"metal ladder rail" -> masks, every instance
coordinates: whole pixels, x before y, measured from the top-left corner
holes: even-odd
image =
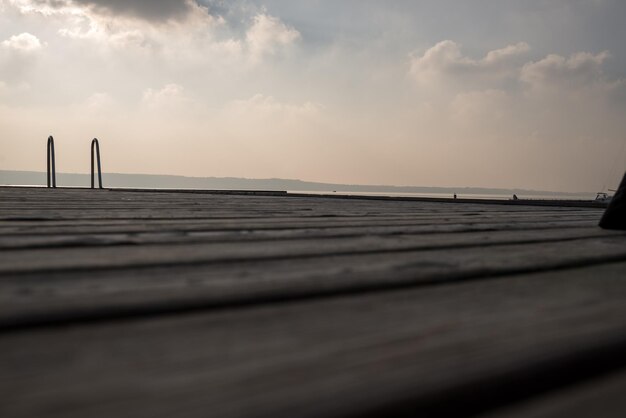
[[[94,189],[94,150],[97,155],[97,162],[98,174],[99,188],[102,189],[103,187],[102,180],[101,167],[100,152],[98,139],[94,138],[91,143],[91,188]]]
[[[53,136],[49,136],[47,144],[47,187],[49,188],[51,187],[56,188],[56,177],[55,162],[55,158],[54,141]]]

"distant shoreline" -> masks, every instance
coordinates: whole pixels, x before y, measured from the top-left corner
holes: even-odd
[[[544,198],[591,199],[596,195],[592,192],[582,192],[578,193],[545,191],[526,189],[481,188],[477,187],[435,187],[413,186],[359,185],[324,183],[285,179],[253,179],[226,177],[190,177],[170,175],[103,173],[104,187],[170,189],[277,190],[285,190],[297,192],[344,193],[364,193],[404,195],[452,196],[456,193],[458,197],[482,196],[486,198],[496,198],[503,199],[514,194],[520,197],[540,199]],[[21,185],[44,186],[46,182],[46,173],[34,171],[0,170],[0,185]],[[71,187],[90,187],[90,175],[77,173],[57,173],[57,185]]]
[[[534,206],[571,207],[600,208],[606,208],[609,203],[590,199],[554,198],[546,197],[524,198],[514,199],[510,196],[498,195],[461,195],[455,198],[446,193],[428,196],[416,194],[352,192],[311,192],[249,189],[217,189],[143,188],[106,187],[93,192],[132,193],[154,193],[216,195],[246,195],[267,196],[291,198],[319,198],[326,199],[394,201],[461,204],[488,204]],[[0,189],[46,189],[46,186],[38,185],[0,185]],[[70,190],[91,192],[88,187],[57,186],[49,191],[57,191]]]

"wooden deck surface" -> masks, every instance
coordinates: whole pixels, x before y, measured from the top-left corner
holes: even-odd
[[[273,193],[179,193],[162,191],[53,189],[0,187],[0,417],[304,417],[487,416],[492,417],[625,416],[626,353],[626,233],[597,228],[602,208],[322,197]]]

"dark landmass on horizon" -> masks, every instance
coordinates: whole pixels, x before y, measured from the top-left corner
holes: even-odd
[[[103,182],[105,187],[122,188],[196,189],[235,190],[276,190],[314,192],[346,192],[369,193],[410,193],[429,194],[433,193],[464,194],[509,194],[541,196],[561,196],[587,198],[595,194],[591,192],[560,192],[523,189],[485,188],[477,187],[435,187],[413,186],[365,185],[336,184],[274,178],[270,179],[254,179],[227,177],[191,177],[170,175],[103,173]],[[0,170],[0,185],[21,185],[46,186],[46,172]],[[90,175],[74,173],[57,173],[57,187],[90,187]]]

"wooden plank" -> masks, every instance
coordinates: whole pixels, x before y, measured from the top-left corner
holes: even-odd
[[[468,223],[475,224],[481,222],[511,223],[524,222],[583,221],[593,221],[597,223],[598,217],[594,215],[584,216],[556,216],[552,214],[531,216],[523,215],[439,215],[399,217],[367,217],[354,216],[350,217],[328,216],[315,217],[299,216],[271,216],[247,218],[228,217],[218,218],[214,217],[190,219],[182,217],[144,219],[140,218],[118,219],[44,219],[46,215],[34,214],[27,215],[23,214],[18,217],[0,221],[0,227],[4,233],[8,233],[24,231],[30,233],[59,226],[70,230],[74,227],[118,225],[132,226],[145,224],[166,226],[191,224],[227,228],[252,229],[268,225],[292,227],[313,226],[327,227],[356,226],[407,225],[427,225],[451,223]],[[59,232],[66,232],[63,228]]]
[[[144,417],[181,415],[204,417],[208,414],[223,417],[275,417],[416,416],[420,413],[432,416],[461,411],[468,414],[490,409],[498,399],[513,400],[526,397],[533,381],[543,382],[545,389],[563,384],[561,376],[576,380],[579,370],[590,369],[597,374],[626,364],[622,352],[626,345],[626,283],[623,279],[626,263],[565,271],[511,277],[506,280],[485,281],[383,293],[173,317],[161,319],[73,327],[7,334],[0,339],[0,391],[3,395],[0,412],[3,417]]]
[[[517,403],[480,416],[487,418],[558,418],[562,417],[575,418],[601,417],[606,418],[623,418],[626,414],[626,399],[623,392],[626,387],[626,373],[621,369],[606,376],[582,382],[576,385],[548,393],[543,396],[539,396],[523,403]]]
[[[333,256],[338,255],[417,252],[421,250],[484,247],[488,246],[527,243],[537,244],[570,240],[612,238],[618,243],[626,243],[626,231],[606,231],[599,228],[569,229],[560,230],[504,231],[491,231],[487,233],[456,233],[429,235],[411,235],[367,236],[278,240],[264,242],[203,242],[187,244],[143,246],[132,245],[59,248],[46,248],[27,250],[3,251],[0,255],[0,275],[42,271],[49,272],[61,270],[109,268],[136,266],[191,264],[286,258]],[[436,258],[446,258],[444,254]]]
[[[22,274],[7,273],[0,278],[0,328],[5,329],[82,321],[100,321],[108,318],[142,316],[234,306],[271,303],[275,301],[325,297],[338,294],[370,292],[403,287],[423,286],[488,277],[504,277],[513,274],[596,264],[626,259],[626,242],[622,234],[609,237],[570,240],[553,242],[484,246],[474,246],[413,251],[336,254],[306,257],[301,256],[257,259],[244,255],[227,263],[222,257],[211,263],[182,264],[181,258],[173,258],[173,265],[154,264],[153,252],[147,251],[145,264],[128,264],[128,260],[109,262],[94,260],[80,269],[61,269],[56,272],[45,264],[36,272],[25,259]],[[131,256],[140,258],[141,251]],[[203,252],[199,257],[211,257]],[[125,250],[117,255],[125,256]]]
[[[352,217],[373,218],[381,217],[390,218],[415,218],[422,213],[376,213],[362,211],[354,211],[342,210],[299,213],[274,210],[254,211],[249,211],[238,209],[230,209],[210,210],[206,208],[184,209],[170,208],[136,209],[132,208],[124,209],[109,209],[104,207],[100,208],[81,209],[61,208],[35,210],[31,208],[0,210],[0,220],[16,221],[21,219],[28,220],[32,218],[45,220],[64,219],[90,219],[94,220],[107,219],[127,219],[154,218],[158,219],[185,218],[211,219],[220,218],[226,219],[247,218],[259,218],[272,216],[313,218],[320,217],[333,217],[348,218]],[[462,216],[489,216],[492,212],[442,212],[431,211],[423,213],[432,216],[444,217],[453,215]],[[580,216],[593,217],[598,217],[602,214],[598,212],[575,212],[539,213],[535,212],[535,216],[546,215],[570,217]]]
[[[83,229],[80,233],[48,233],[34,235],[30,233],[0,235],[0,249],[21,249],[87,246],[162,244],[221,242],[239,242],[311,238],[309,239],[354,237],[367,235],[390,236],[388,235],[400,236],[418,234],[451,233],[460,233],[484,231],[513,231],[544,230],[560,228],[595,228],[596,222],[534,222],[510,224],[463,224],[403,226],[355,227],[292,228],[240,230],[208,230],[198,226],[194,228],[169,228],[165,227],[146,229],[135,227],[120,230],[123,232],[87,232]]]
[[[337,201],[333,202],[304,200],[298,201],[287,198],[274,198],[268,201],[251,198],[235,200],[220,200],[200,201],[196,200],[134,201],[85,200],[69,197],[55,200],[49,199],[12,201],[0,194],[3,198],[0,207],[3,211],[14,209],[19,210],[82,209],[97,209],[101,207],[122,209],[127,208],[163,208],[219,210],[220,209],[250,211],[270,210],[280,212],[299,212],[306,211],[314,213],[324,211],[347,213],[400,214],[425,213],[429,212],[442,213],[472,212],[479,213],[485,212],[498,213],[531,213],[535,212],[546,213],[577,213],[602,212],[602,210],[585,208],[579,209],[552,207],[502,207],[491,205],[440,205],[389,201],[381,204],[367,205]]]
[[[302,226],[340,227],[345,225],[352,226],[415,225],[432,225],[450,223],[457,223],[476,224],[482,222],[508,223],[529,222],[597,221],[597,216],[556,216],[549,214],[532,216],[520,215],[491,216],[485,215],[443,215],[399,217],[341,217],[337,216],[305,217],[270,216],[244,219],[238,218],[217,218],[212,217],[201,219],[172,218],[164,219],[85,219],[63,220],[36,219],[24,216],[9,220],[0,220],[0,229],[5,233],[22,232],[31,233],[58,227],[72,229],[88,227],[116,226],[155,225],[170,227],[177,225],[192,225],[208,227],[235,227],[251,229],[268,225],[297,227]],[[64,228],[58,232],[67,232]]]
[[[301,210],[328,211],[343,209],[349,211],[392,212],[396,211],[402,213],[430,211],[453,212],[457,211],[494,212],[529,212],[539,211],[562,212],[577,211],[581,212],[592,211],[603,211],[599,208],[579,208],[516,206],[511,207],[485,204],[467,205],[441,205],[418,202],[403,202],[391,201],[378,203],[371,205],[355,204],[351,202],[343,202],[339,200],[334,202],[310,200],[294,201],[288,198],[274,198],[270,201],[247,198],[234,201],[230,200],[218,200],[202,201],[188,200],[154,201],[150,200],[144,201],[122,201],[78,200],[70,196],[56,201],[24,201],[4,205],[3,208],[17,207],[24,210],[33,207],[47,208],[57,204],[61,205],[87,207],[91,204],[99,203],[110,207],[128,207],[135,206],[158,207],[202,206],[208,209],[215,209],[224,208],[231,209],[236,202],[240,202],[244,205],[237,208],[251,210],[264,208],[277,209],[281,206],[280,200],[282,199],[284,210],[303,211]],[[288,202],[287,208],[284,206]]]
[[[342,206],[360,208],[388,208],[393,207],[406,210],[417,207],[424,208],[437,208],[441,210],[464,210],[468,208],[477,209],[490,206],[492,211],[527,211],[542,210],[547,211],[594,210],[603,209],[596,207],[585,207],[514,205],[494,205],[488,201],[479,201],[475,203],[439,203],[424,201],[407,201],[392,199],[387,199],[380,201],[372,201],[360,199],[333,199],[312,195],[304,197],[282,196],[267,197],[249,196],[189,196],[181,197],[177,195],[152,195],[148,193],[139,195],[126,196],[122,194],[95,195],[85,194],[49,194],[44,191],[30,195],[9,195],[0,191],[0,196],[4,196],[1,205],[22,205],[27,203],[39,206],[45,206],[62,202],[78,204],[85,204],[97,202],[113,205],[131,205],[135,204],[166,205],[186,203],[194,205],[202,204],[214,207],[223,204],[229,206],[237,202],[253,202],[263,205],[271,205],[283,201],[289,202],[289,206],[298,207],[310,207],[317,208]]]

